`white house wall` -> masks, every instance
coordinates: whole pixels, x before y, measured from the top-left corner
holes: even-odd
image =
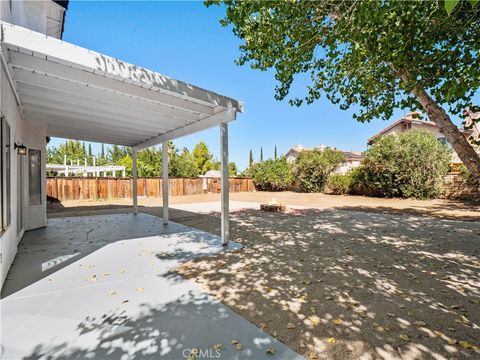
[[[46,143],[46,127],[41,124],[28,124],[24,122],[16,102],[12,88],[8,81],[4,67],[2,65],[0,75],[1,90],[0,95],[0,109],[3,116],[10,126],[10,143],[12,147],[11,156],[11,167],[10,180],[11,188],[11,222],[0,238],[1,258],[1,285],[3,285],[9,269],[17,252],[17,247],[23,235],[23,231],[40,227],[46,226],[46,171],[45,167]],[[19,173],[18,164],[18,151],[12,148],[15,143],[20,144],[24,144],[28,149],[32,148],[41,150],[42,154],[42,175],[41,179],[42,199],[42,204],[37,206],[28,206],[28,155],[23,157],[23,181],[22,185],[23,199],[23,230],[18,232],[18,207],[19,209],[18,184]]]

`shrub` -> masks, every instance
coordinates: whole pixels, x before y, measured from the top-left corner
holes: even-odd
[[[405,133],[385,135],[379,138],[376,142],[366,153],[366,157],[361,166],[354,175],[352,186],[355,192],[362,192],[367,195],[391,197],[397,196],[423,199],[435,197],[440,195],[444,175],[448,172],[451,155],[447,146],[440,143],[431,132],[415,130]]]
[[[327,189],[331,194],[342,195],[348,194],[350,192],[350,188],[352,181],[352,177],[349,172],[346,174],[331,174],[327,181]]]
[[[342,152],[328,148],[322,151],[316,150],[309,152],[302,152],[297,159],[295,169],[295,174],[300,186],[300,190],[304,192],[320,192],[324,190],[328,177],[340,164],[344,160],[344,156]]]
[[[264,191],[282,191],[287,189],[293,182],[293,174],[291,166],[284,158],[272,160],[271,159],[252,165],[249,169],[249,174],[251,174],[256,187]]]

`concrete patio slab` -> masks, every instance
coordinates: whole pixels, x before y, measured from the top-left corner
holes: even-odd
[[[48,228],[27,232],[19,248],[19,252],[3,289],[1,304],[2,333],[1,338],[1,359],[149,359],[180,359],[188,357],[193,349],[198,349],[200,358],[237,359],[302,359],[299,355],[201,290],[194,282],[183,279],[172,270],[182,262],[193,258],[239,249],[240,245],[232,242],[225,248],[218,237],[199,230],[174,223],[164,227],[160,218],[144,214],[111,215],[50,219]],[[266,354],[269,347],[275,348],[275,355]],[[222,348],[217,354],[214,344],[222,344]],[[241,343],[240,351],[232,341]]]

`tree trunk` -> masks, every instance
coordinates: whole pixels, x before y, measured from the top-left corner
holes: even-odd
[[[453,123],[448,115],[441,106],[440,106],[424,91],[419,91],[416,95],[418,100],[422,105],[426,112],[430,120],[434,122],[440,129],[466,167],[476,179],[480,179],[480,157],[465,137],[459,130],[457,126]]]
[[[414,88],[412,92],[425,110],[430,120],[436,124],[444,135],[466,167],[476,179],[480,179],[480,156],[475,151],[473,147],[459,130],[457,126],[453,123],[448,115],[442,107],[434,101],[430,95],[425,91]],[[407,84],[409,84],[409,77],[405,74],[401,74],[402,80]]]

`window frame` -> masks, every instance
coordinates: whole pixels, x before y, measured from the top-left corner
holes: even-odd
[[[11,126],[2,114],[0,123],[1,133],[0,137],[1,141],[1,193],[2,197],[1,210],[1,232],[5,232],[11,224],[12,218],[11,214],[12,212],[12,201],[11,192],[12,186],[11,182],[12,178],[12,136]]]
[[[42,189],[42,150],[33,148],[29,148],[28,151],[28,167],[29,169],[28,174],[29,192],[28,205],[31,206],[38,206],[43,204]],[[39,180],[38,188],[39,192],[38,197],[38,203],[32,203],[32,193],[31,193],[33,181],[32,183],[32,171],[31,156],[30,154],[34,152],[38,152],[39,169],[39,173],[38,171],[39,176],[38,180]]]

